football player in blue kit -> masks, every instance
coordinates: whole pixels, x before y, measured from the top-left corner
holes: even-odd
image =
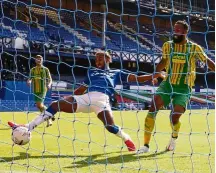
[[[139,76],[129,73],[124,72],[120,70],[111,70],[108,65],[113,61],[109,53],[104,51],[97,51],[95,61],[96,68],[92,68],[88,69],[86,80],[84,81],[82,85],[75,90],[73,95],[68,96],[61,100],[52,102],[48,108],[42,113],[28,124],[24,125],[18,125],[12,122],[7,122],[13,129],[19,126],[25,126],[31,131],[36,127],[45,121],[53,117],[59,111],[69,113],[79,112],[88,113],[94,112],[97,116],[103,123],[105,127],[109,132],[114,134],[122,139],[126,145],[129,151],[135,151],[136,147],[128,134],[127,134],[118,126],[114,122],[113,116],[111,108],[111,100],[113,100],[115,91],[115,87],[117,83],[128,82],[144,82],[159,77],[164,78],[164,73],[159,73],[152,75],[143,75]]]

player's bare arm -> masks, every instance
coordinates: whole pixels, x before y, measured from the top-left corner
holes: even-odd
[[[156,67],[156,72],[160,72],[160,71],[164,70],[167,63],[167,59],[162,58],[158,65]]]
[[[27,81],[27,85],[30,86],[32,82],[32,68],[30,71],[29,77]]]
[[[203,50],[203,48],[199,45],[197,45],[196,48],[197,58],[201,61],[207,64],[208,68],[213,71],[215,71],[215,65],[214,61],[209,58]]]
[[[154,74],[148,75],[143,75],[139,76],[132,74],[130,74],[128,78],[128,82],[138,82],[140,83],[145,82],[151,80],[153,80],[155,78],[163,78],[161,79],[165,78],[165,76],[163,72],[159,72]]]
[[[161,60],[156,67],[156,73],[160,72],[161,76],[162,75],[164,76],[160,78],[164,79],[166,77],[166,73],[161,71],[164,70],[167,63],[167,59],[162,58]],[[158,83],[158,79],[157,78],[153,78],[155,79],[152,79],[152,84],[154,85]]]
[[[27,81],[27,85],[30,86],[32,81],[33,80],[29,79]]]
[[[48,84],[47,85],[48,89],[50,89],[52,85],[52,79],[49,69],[48,71]]]
[[[211,71],[215,71],[215,63],[209,58],[207,58],[207,63],[208,67]]]

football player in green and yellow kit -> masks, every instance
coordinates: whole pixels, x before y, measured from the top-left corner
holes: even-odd
[[[30,87],[32,83],[32,90],[34,94],[34,98],[37,108],[41,111],[39,112],[43,112],[46,108],[44,104],[44,100],[47,92],[47,89],[50,89],[52,84],[52,80],[49,69],[44,66],[43,65],[43,57],[40,55],[36,55],[35,60],[36,66],[31,69],[30,71],[29,80],[28,78],[27,83]],[[51,119],[47,120],[47,127],[51,126],[52,125],[52,121],[50,120]]]
[[[145,120],[144,146],[140,148],[136,153],[139,154],[149,152],[149,145],[151,137],[152,132],[154,128],[156,116],[157,112],[164,106],[166,107],[170,102],[172,103],[170,116],[170,123],[172,130],[171,141],[170,139],[169,143],[166,148],[169,152],[175,149],[176,141],[181,124],[179,120],[181,116],[185,111],[190,98],[192,88],[194,85],[196,74],[196,61],[199,60],[207,64],[208,68],[213,71],[215,71],[215,63],[210,59],[207,56],[199,45],[193,42],[188,40],[187,36],[189,28],[187,22],[183,21],[177,21],[174,26],[173,39],[172,41],[165,42],[162,49],[162,59],[160,63],[156,66],[156,73],[164,69],[167,71],[167,76],[164,80],[160,85],[156,92],[155,96],[153,98],[151,106]]]

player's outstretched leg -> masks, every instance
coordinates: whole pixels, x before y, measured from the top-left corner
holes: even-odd
[[[113,118],[112,113],[111,111],[106,110],[104,111],[103,111],[98,114],[98,118],[102,121],[104,125],[109,132],[114,134],[122,139],[126,145],[129,151],[135,151],[136,149],[135,145],[134,144],[129,135],[124,132],[120,127],[115,125]]]
[[[56,102],[52,102],[48,108],[33,120],[28,124],[24,125],[19,125],[12,122],[8,122],[8,125],[13,128],[16,128],[18,126],[26,126],[30,131],[32,130],[39,125],[44,122],[51,118],[53,118],[55,114],[59,111],[70,113],[71,113],[75,112],[77,108],[77,104],[75,100],[72,96],[68,96],[70,97],[67,97],[63,100],[58,101]]]

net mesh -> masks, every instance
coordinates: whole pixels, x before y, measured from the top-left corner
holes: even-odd
[[[45,105],[49,105],[52,101],[61,99],[65,96],[70,95],[81,84],[88,69],[94,66],[94,54],[99,49],[109,51],[113,59],[112,67],[132,72],[137,75],[154,73],[162,55],[162,46],[164,42],[172,39],[173,23],[182,18],[189,23],[190,28],[188,37],[193,41],[201,45],[208,56],[214,60],[215,45],[214,10],[214,1],[170,1],[162,0],[148,1],[144,0],[134,1],[103,1],[90,0],[86,2],[76,0],[72,1],[62,0],[56,1],[0,0],[1,31],[0,74],[1,78],[0,85],[0,127],[1,135],[0,142],[1,146],[0,151],[0,171],[11,172],[133,172],[215,172],[214,157],[214,109],[215,105],[214,72],[209,72],[204,62],[197,61],[197,78],[187,110],[181,118],[182,124],[176,150],[169,152],[164,150],[170,138],[171,132],[169,118],[171,105],[158,113],[156,124],[152,136],[150,154],[136,155],[128,152],[123,142],[107,132],[102,123],[91,113],[69,114],[58,112],[52,127],[47,128],[45,123],[33,131],[31,142],[24,146],[14,145],[11,140],[11,130],[7,126],[7,121],[11,120],[17,123],[25,123],[30,121],[39,114],[31,88],[25,85],[29,75],[29,71],[33,67],[35,55],[40,54],[44,57],[44,65],[50,69],[53,80],[53,85],[46,95]],[[130,134],[138,149],[143,146],[144,120],[153,96],[158,86],[152,86],[151,81],[141,85],[136,82],[131,84],[117,85],[116,90],[116,105],[113,106],[115,122],[125,131]]]

